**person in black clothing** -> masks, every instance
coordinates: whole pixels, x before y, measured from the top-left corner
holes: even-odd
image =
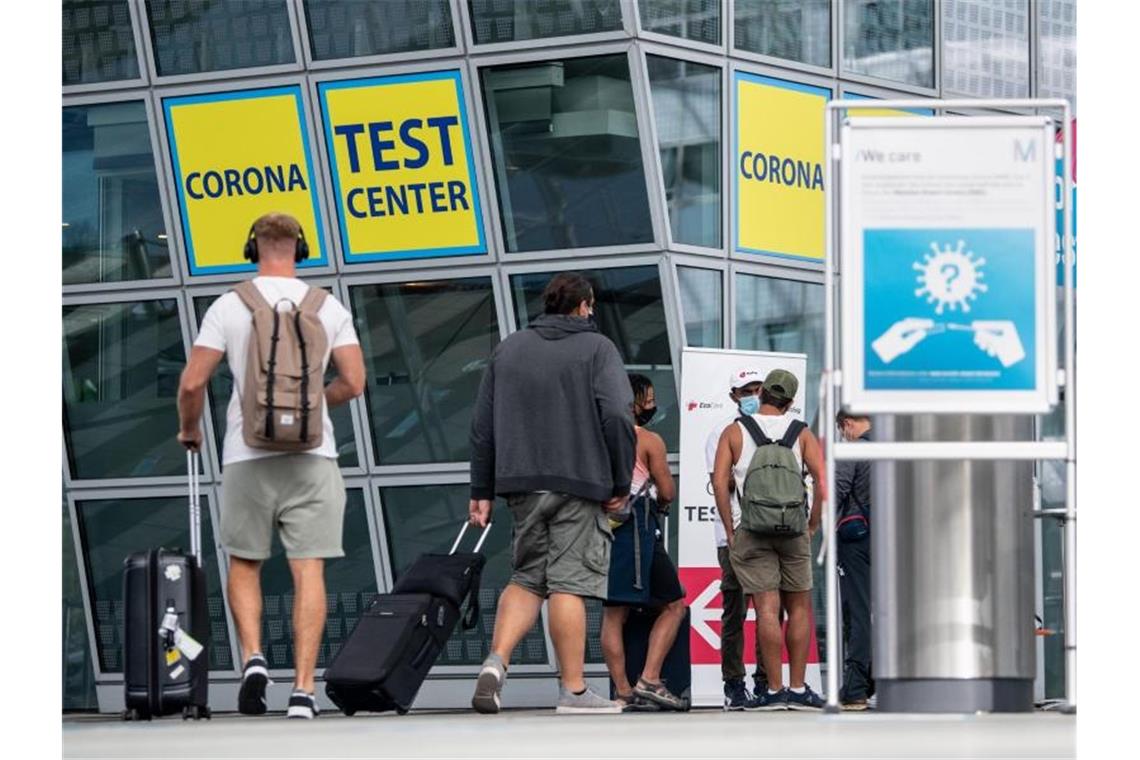
[[[872,674],[871,601],[871,540],[870,536],[871,468],[869,461],[841,460],[836,463],[835,480],[835,499],[837,514],[837,559],[844,630],[845,657],[840,702],[844,710],[865,710],[869,699],[875,690]],[[841,411],[836,420],[840,435],[848,441],[870,440],[870,417],[852,415]]]

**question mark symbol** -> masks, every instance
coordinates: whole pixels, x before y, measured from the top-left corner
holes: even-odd
[[[944,279],[947,289],[951,289],[954,281],[956,279],[960,276],[960,271],[958,266],[953,264],[946,264],[941,267],[940,272]]]

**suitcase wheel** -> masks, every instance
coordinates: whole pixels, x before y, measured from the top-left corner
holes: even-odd
[[[351,717],[355,715],[357,711],[353,708],[346,708],[342,710],[345,716]]]
[[[204,718],[208,720],[212,717],[210,709],[205,706],[190,705],[183,708],[182,713],[182,720],[192,719],[196,721]]]
[[[396,707],[395,710],[397,714],[402,715],[406,715],[409,711],[409,709],[407,708]]]

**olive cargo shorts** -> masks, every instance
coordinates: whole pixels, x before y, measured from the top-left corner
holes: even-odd
[[[507,500],[514,522],[514,534],[512,552],[512,575],[509,581],[546,599],[552,592],[604,599],[608,592],[608,575],[613,537],[607,517],[599,503],[560,493],[530,493],[511,495]]]
[[[803,592],[812,590],[811,539],[807,530],[799,536],[789,538],[760,536],[744,528],[738,528],[734,533],[734,539],[729,555],[733,570],[744,592],[749,595],[772,591]]]
[[[273,531],[277,528],[287,556],[292,559],[341,557],[346,494],[343,480],[336,460],[312,454],[293,453],[231,463],[224,466],[221,509],[221,540],[226,552],[241,559],[264,560],[271,556]]]

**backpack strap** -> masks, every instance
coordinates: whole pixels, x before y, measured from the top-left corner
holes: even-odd
[[[753,418],[747,415],[741,415],[737,420],[747,431],[758,448],[773,443],[765,434]]]
[[[316,315],[320,310],[329,293],[324,288],[310,286],[299,305],[298,310],[303,313]]]
[[[236,285],[233,289],[243,303],[251,312],[260,309],[274,309],[253,282],[252,280],[246,280]]]
[[[801,432],[807,427],[806,423],[800,420],[793,420],[779,443],[786,448],[793,449]]]

